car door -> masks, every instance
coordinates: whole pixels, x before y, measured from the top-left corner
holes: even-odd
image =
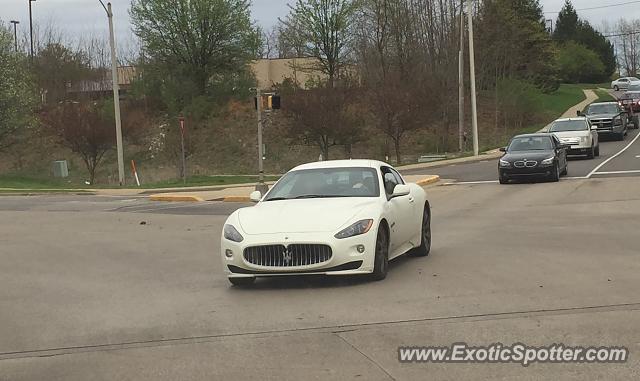
[[[414,200],[412,194],[396,197],[392,197],[394,186],[404,183],[401,177],[390,167],[381,167],[381,170],[385,194],[387,198],[387,209],[389,220],[388,222],[391,233],[390,242],[390,253],[394,253],[409,240],[412,234],[411,224],[413,219],[412,217]]]
[[[628,79],[624,78],[622,78],[618,80],[618,86],[620,89],[624,89],[628,88]]]

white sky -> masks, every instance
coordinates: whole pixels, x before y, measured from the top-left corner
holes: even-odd
[[[106,15],[98,0],[36,0],[33,5],[34,22],[43,25],[55,25],[66,37],[74,40],[86,36],[106,36],[107,26]],[[592,23],[596,28],[601,29],[604,21],[613,24],[621,18],[632,19],[640,19],[640,1],[639,3],[594,10],[579,11],[579,15]],[[255,20],[266,29],[277,23],[277,17],[283,17],[288,13],[287,3],[294,3],[296,0],[253,0],[252,14]],[[23,34],[28,32],[28,0],[0,0],[0,19],[6,23],[14,18],[22,23],[18,26]],[[111,0],[115,15],[115,25],[118,41],[125,44],[133,39],[129,23],[128,10],[131,0]],[[573,4],[576,9],[595,7],[606,5],[624,3],[631,0],[574,0]],[[546,12],[558,11],[562,6],[565,0],[540,0]],[[556,14],[547,12],[546,16],[555,20]]]

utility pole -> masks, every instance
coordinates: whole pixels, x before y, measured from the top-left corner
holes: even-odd
[[[464,17],[464,0],[461,0],[460,15],[460,36],[459,59],[459,125],[459,129],[458,133],[459,137],[459,151],[462,152],[464,151],[464,52],[464,24],[465,26]]]
[[[477,115],[476,92],[475,73],[474,39],[473,41],[473,0],[468,0],[468,14],[469,36],[469,46],[470,68],[471,96],[472,120],[473,148],[474,152],[474,156],[478,156],[479,154],[478,134]]]
[[[119,86],[118,77],[116,52],[114,31],[113,22],[113,15],[111,3],[107,3],[106,8],[102,0],[99,0],[106,12],[108,17],[109,26],[112,72],[112,83],[114,102],[114,108],[116,128],[117,157],[118,163],[119,184],[121,186],[125,184],[123,148],[120,107]]]
[[[21,22],[14,20],[9,21],[13,24],[14,28],[14,33],[15,49],[16,53],[18,51],[17,34],[17,24],[18,24]]]
[[[259,180],[257,185],[255,189],[263,194],[263,195],[267,193],[268,187],[264,182],[263,157],[263,143],[262,112],[262,99],[260,87],[256,87],[256,108],[257,112],[258,144],[258,160]]]
[[[34,50],[33,31],[32,10],[32,2],[37,1],[35,0],[28,0],[29,4],[29,10],[30,30],[30,54],[31,60],[33,60],[34,54]]]
[[[181,134],[181,142],[182,164],[182,174],[183,184],[186,185],[186,163],[185,144],[184,140],[185,128],[185,124],[184,126],[185,121],[183,116],[180,116],[179,118]]]

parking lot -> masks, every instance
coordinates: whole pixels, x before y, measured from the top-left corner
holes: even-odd
[[[392,263],[387,280],[373,283],[361,278],[285,278],[261,279],[251,288],[232,288],[222,272],[219,254],[220,235],[225,217],[241,204],[215,202],[166,204],[135,197],[104,197],[80,195],[7,196],[0,198],[0,380],[41,379],[149,379],[308,379],[416,379],[430,375],[438,379],[585,379],[634,379],[639,377],[640,321],[638,216],[640,212],[639,178],[632,174],[563,180],[559,183],[501,185],[490,183],[427,187],[433,210],[433,250],[427,258],[401,258]],[[615,345],[628,347],[632,354],[627,364],[535,364],[525,369],[516,364],[405,364],[398,362],[398,346],[446,345],[462,341],[477,345],[521,342],[531,345]],[[632,149],[619,157],[637,160]]]

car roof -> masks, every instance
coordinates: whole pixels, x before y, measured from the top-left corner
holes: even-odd
[[[585,121],[588,119],[585,117],[572,117],[568,118],[560,118],[555,120],[554,122],[572,121]]]
[[[594,105],[602,105],[609,104],[618,105],[618,102],[612,101],[608,101],[610,102],[595,102],[590,104],[589,106]]]
[[[550,133],[532,133],[528,134],[522,134],[514,136],[514,138],[527,137],[550,137],[554,134]]]
[[[304,170],[308,169],[331,168],[357,168],[355,167],[363,168],[378,168],[382,166],[391,166],[383,162],[375,160],[361,159],[353,159],[349,160],[335,160],[321,161],[303,164],[295,167],[291,170]]]

